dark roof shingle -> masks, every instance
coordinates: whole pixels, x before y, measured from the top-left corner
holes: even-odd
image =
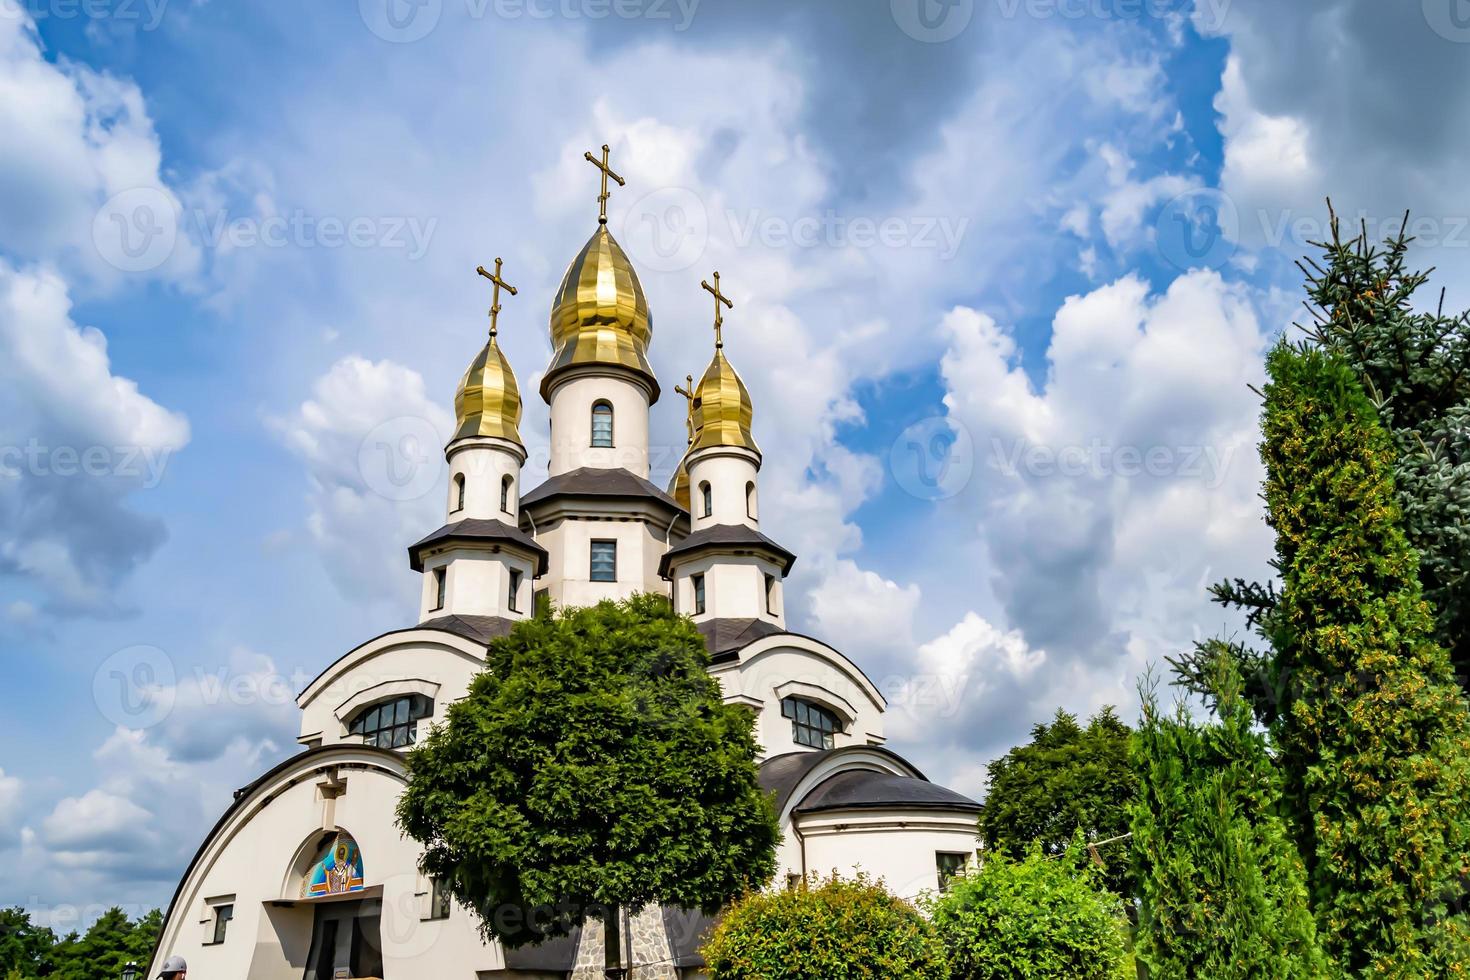
[[[522,509],[559,496],[613,497],[618,498],[649,498],[666,508],[679,513],[686,513],[673,498],[646,479],[637,476],[626,469],[583,467],[549,478],[521,497]]]
[[[537,575],[544,575],[550,566],[548,552],[529,535],[519,529],[495,519],[468,518],[443,526],[409,547],[410,564],[414,571],[423,572],[423,565],[420,555],[425,548],[454,541],[495,541],[518,548],[536,556]]]
[[[772,554],[780,560],[783,574],[790,570],[795,560],[795,555],[760,532],[744,524],[727,525],[718,524],[694,532],[672,547],[661,557],[659,569],[660,575],[667,577],[669,564],[674,557],[706,549],[743,550],[759,550]]]

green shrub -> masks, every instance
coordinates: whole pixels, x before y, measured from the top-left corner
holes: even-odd
[[[978,871],[952,880],[948,892],[932,904],[933,925],[946,954],[952,980],[1114,980],[1134,975],[1125,940],[1127,925],[1121,900],[1101,886],[1096,869],[1084,863],[1080,833],[1065,855],[1049,858],[1035,846],[1024,859],[1016,861],[999,854],[990,855]]]
[[[730,907],[703,950],[713,980],[943,980],[946,976],[941,952],[928,921],[911,905],[865,877],[846,879],[834,877],[790,890],[750,895]]]

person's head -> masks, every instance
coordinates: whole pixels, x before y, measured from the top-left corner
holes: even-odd
[[[162,966],[159,976],[162,980],[186,980],[187,965],[183,957],[175,955],[168,958]]]

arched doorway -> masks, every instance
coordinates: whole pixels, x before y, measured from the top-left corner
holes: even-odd
[[[299,879],[300,905],[311,907],[313,918],[312,932],[302,980],[333,980],[383,978],[382,946],[380,937],[381,895],[366,887],[363,855],[351,835],[340,830],[323,836],[308,867]]]

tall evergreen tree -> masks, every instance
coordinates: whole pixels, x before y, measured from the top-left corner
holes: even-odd
[[[1049,724],[1037,724],[1032,730],[1030,743],[1016,747],[988,765],[988,794],[979,824],[986,849],[1022,859],[1037,842],[1046,854],[1055,856],[1066,852],[1079,828],[1088,842],[1111,840],[1127,833],[1130,808],[1136,793],[1136,775],[1128,757],[1131,731],[1108,706],[1082,727],[1075,716],[1060,710]],[[1127,860],[1118,858],[1127,851],[1121,846],[1100,856],[1108,868],[1103,879],[1110,890],[1127,897],[1131,892]]]
[[[1154,980],[1231,980],[1264,977],[1310,980],[1329,976],[1309,907],[1303,865],[1278,811],[1281,782],[1241,692],[1241,681],[1229,658],[1218,661],[1215,687],[1218,723],[1197,725],[1181,707],[1170,717],[1160,711],[1151,690],[1144,690],[1144,717],[1134,743],[1140,782],[1139,797],[1132,809],[1132,847],[1139,913],[1135,952]]]
[[[1262,623],[1275,658],[1268,678],[1278,706],[1273,727],[1284,784],[1284,801],[1307,871],[1322,946],[1349,975],[1416,977],[1456,975],[1470,958],[1466,915],[1451,904],[1470,865],[1470,719],[1444,649],[1436,643],[1433,613],[1421,595],[1416,556],[1403,531],[1393,483],[1394,449],[1353,371],[1326,352],[1281,343],[1269,355],[1262,452],[1267,474],[1265,494],[1282,586],[1273,611]]]

